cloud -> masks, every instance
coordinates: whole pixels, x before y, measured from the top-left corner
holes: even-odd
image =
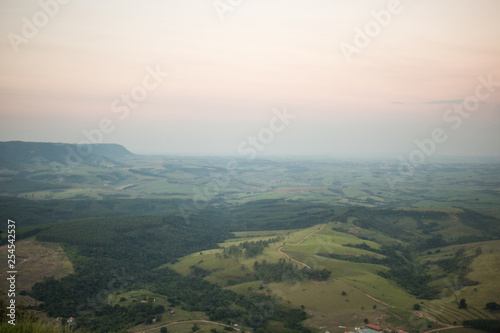
[[[464,101],[460,99],[453,99],[451,100],[436,100],[424,102],[424,104],[451,104],[460,103]]]

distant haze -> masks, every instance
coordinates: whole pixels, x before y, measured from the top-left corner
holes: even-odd
[[[12,140],[79,143],[87,140],[121,144],[135,153],[190,154],[272,155],[409,154],[419,146],[414,141],[432,140],[434,129],[441,129],[446,139],[434,144],[432,155],[457,155],[500,156],[500,1],[488,0],[394,1],[367,1],[243,0],[223,13],[213,5],[229,1],[137,1],[123,0],[21,1],[0,1],[0,141]],[[356,31],[378,26],[380,30],[374,32],[356,52],[346,55],[346,45],[353,47],[364,39]],[[390,6],[396,8],[389,18],[384,16]]]

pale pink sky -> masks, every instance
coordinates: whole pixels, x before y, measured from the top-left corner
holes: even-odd
[[[0,140],[50,141],[78,143],[86,139],[84,132],[96,129],[103,118],[112,119],[113,130],[103,134],[103,142],[121,143],[136,153],[211,154],[236,154],[239,144],[267,127],[274,116],[273,108],[285,108],[296,116],[286,129],[276,134],[261,154],[310,154],[333,155],[340,153],[410,152],[415,147],[414,140],[428,137],[435,127],[443,128],[450,138],[436,149],[438,154],[500,155],[500,85],[456,129],[442,117],[452,105],[474,94],[480,76],[500,82],[500,2],[496,0],[400,0],[397,14],[391,14],[390,22],[370,39],[369,45],[347,60],[340,48],[343,43],[354,45],[355,31],[375,22],[371,12],[386,10],[392,1],[370,1],[243,0],[220,18],[213,3],[229,3],[225,0],[133,1],[61,0],[25,1],[7,0],[0,2]],[[170,74],[122,119],[113,110],[114,101],[141,84],[148,73],[147,67],[160,69]],[[35,36],[23,37],[24,21],[44,20],[48,22],[42,22]],[[44,14],[41,3],[51,3],[52,16]],[[13,36],[26,39],[13,49]]]

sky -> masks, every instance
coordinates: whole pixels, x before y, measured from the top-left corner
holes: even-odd
[[[157,0],[143,1],[121,0],[1,0],[0,7],[0,141],[20,140],[27,141],[81,143],[119,143],[137,154],[226,155],[264,156],[271,155],[343,155],[397,154],[408,157],[418,149],[426,155],[500,156],[500,0],[391,0],[387,1],[293,0]]]

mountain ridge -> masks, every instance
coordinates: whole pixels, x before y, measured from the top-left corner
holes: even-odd
[[[121,158],[135,155],[121,145],[117,144],[78,144],[62,143],[40,142],[11,141],[0,142],[0,165],[10,169],[19,167],[25,165],[59,163],[65,165],[77,163],[89,164],[92,160],[103,157],[107,159]]]

